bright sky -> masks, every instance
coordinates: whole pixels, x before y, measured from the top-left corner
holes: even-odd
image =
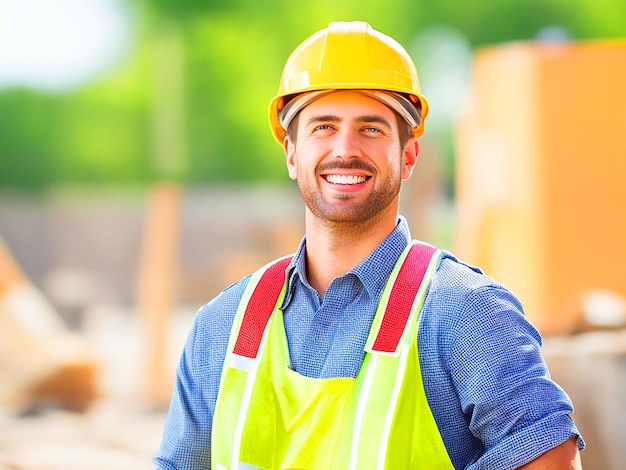
[[[0,0],[0,88],[16,85],[25,86],[48,92],[63,91],[80,85],[106,69],[122,57],[128,45],[130,29],[129,21],[120,7],[121,0]]]

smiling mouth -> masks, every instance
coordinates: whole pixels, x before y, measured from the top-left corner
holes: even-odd
[[[335,184],[350,185],[359,184],[364,182],[369,178],[365,176],[349,175],[332,175],[326,175],[325,178],[329,183]]]

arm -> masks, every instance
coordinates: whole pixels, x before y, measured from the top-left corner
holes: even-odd
[[[197,317],[184,349],[177,369],[174,390],[164,429],[163,436],[160,448],[154,460],[158,470],[195,470],[206,469],[210,467],[210,426],[211,422],[210,407],[202,393],[204,386],[197,378],[197,367],[194,363],[194,351],[197,334],[198,324]]]
[[[233,316],[246,283],[239,283],[225,290],[211,302],[201,308],[195,318],[177,368],[174,390],[163,434],[161,446],[154,460],[159,470],[202,470],[210,468],[211,434],[213,412],[218,392],[222,366],[228,342]]]
[[[538,458],[521,467],[520,470],[582,470],[582,466],[576,438],[574,437],[539,456]]]
[[[476,289],[464,299],[464,310],[459,324],[454,326],[452,355],[454,359],[451,374],[463,411],[469,419],[469,431],[483,443],[484,451],[479,462],[489,468],[532,468],[578,469],[568,465],[571,461],[563,451],[568,449],[570,437],[579,435],[570,416],[573,411],[571,400],[551,379],[541,353],[541,336],[525,319],[518,300],[506,289],[494,285]],[[565,461],[564,466],[554,466],[559,459]],[[520,467],[532,460],[534,466]],[[575,449],[571,457],[578,458]]]

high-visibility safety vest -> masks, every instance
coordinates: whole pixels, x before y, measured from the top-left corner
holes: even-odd
[[[454,469],[426,399],[419,362],[417,339],[418,319],[429,283],[441,252],[430,245],[412,242],[402,254],[395,266],[380,299],[365,348],[365,358],[357,377],[319,379],[302,376],[290,368],[288,345],[280,308],[286,292],[285,270],[291,258],[282,258],[262,268],[251,276],[237,311],[228,346],[213,420],[211,465],[213,470],[292,469],[324,470],[413,469]]]

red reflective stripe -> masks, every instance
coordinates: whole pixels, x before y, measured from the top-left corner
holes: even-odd
[[[411,248],[400,270],[392,288],[379,331],[372,347],[373,351],[392,353],[396,351],[406,325],[414,301],[431,259],[437,248],[424,244],[415,244]]]
[[[257,355],[266,325],[275,307],[278,298],[285,282],[286,268],[291,260],[291,256],[280,260],[267,268],[260,278],[248,302],[232,353],[254,359]]]

